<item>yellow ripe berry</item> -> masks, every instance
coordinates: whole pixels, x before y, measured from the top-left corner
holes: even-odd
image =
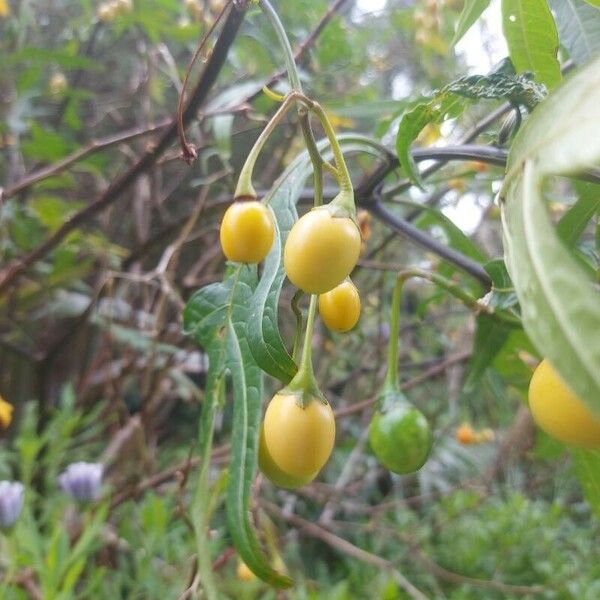
[[[550,436],[569,445],[586,448],[600,448],[600,417],[590,411],[584,402],[576,396],[560,377],[548,360],[544,359],[535,370],[529,385],[529,404],[535,422]]]
[[[62,94],[67,90],[68,84],[66,76],[61,72],[55,72],[51,77],[49,81],[48,86],[49,91],[53,96],[57,96]]]
[[[328,292],[319,295],[319,311],[322,321],[331,331],[340,332],[345,332],[351,330],[356,324],[360,318],[361,306],[361,302],[359,293],[356,287],[349,278]]]
[[[238,563],[236,571],[237,578],[241,581],[245,582],[249,582],[255,580],[256,576],[246,564],[246,563],[240,560]]]
[[[313,209],[301,217],[293,226],[286,241],[284,251],[284,268],[289,279],[297,287],[310,294],[322,294],[334,288],[350,275],[360,255],[361,237],[359,228],[351,218],[333,216],[325,206]]]
[[[248,263],[257,263],[262,261],[267,255],[272,247],[275,236],[275,223],[272,211],[260,201],[236,201],[229,206],[222,219],[220,230],[220,242],[225,255],[230,261]]]
[[[279,469],[292,478],[312,480],[323,467],[329,458],[333,449],[335,436],[335,419],[332,409],[327,402],[317,398],[312,399],[303,407],[295,395],[283,392],[275,395],[268,405],[264,419],[264,443],[273,462]]]
[[[456,440],[460,443],[464,445],[468,445],[472,444],[476,442],[476,436],[474,431],[471,426],[467,424],[463,424],[457,429],[456,434]]]
[[[6,401],[0,396],[0,426],[2,429],[6,429],[11,425],[14,408],[11,404]]]

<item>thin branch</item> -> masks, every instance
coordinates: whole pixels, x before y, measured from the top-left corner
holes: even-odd
[[[5,200],[19,193],[37,183],[49,177],[55,176],[68,168],[72,165],[82,160],[90,155],[121,143],[130,141],[137,138],[154,133],[163,129],[172,123],[172,119],[166,119],[158,123],[144,128],[138,127],[134,128],[96,140],[92,140],[80,148],[57,163],[44,167],[33,172],[26,176],[18,182],[5,190],[0,189],[0,202]]]
[[[375,217],[412,241],[426,249],[433,252],[442,258],[478,280],[486,290],[491,289],[492,281],[486,270],[477,262],[450,247],[446,246],[402,218],[391,212],[379,201],[363,204]]]
[[[416,600],[427,600],[426,596],[417,588],[395,567],[393,563],[377,555],[364,550],[358,547],[321,526],[306,520],[292,513],[288,513],[273,503],[261,499],[260,504],[266,511],[300,529],[312,537],[320,540],[335,549],[349,556],[367,564],[392,572],[398,583],[410,597]]]
[[[419,375],[401,384],[401,390],[406,391],[413,388],[430,379],[444,372],[449,367],[455,364],[463,362],[469,359],[471,355],[471,351],[467,351],[451,356],[429,368]],[[334,412],[336,419],[342,418],[362,411],[370,407],[376,403],[377,398],[369,398],[363,401],[358,402],[346,407],[338,409]]]

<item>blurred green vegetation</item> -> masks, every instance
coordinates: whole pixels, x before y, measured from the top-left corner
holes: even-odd
[[[187,167],[175,143],[102,210],[81,221],[55,248],[39,257],[0,296],[0,394],[16,408],[13,421],[0,440],[0,478],[25,483],[25,507],[13,530],[0,538],[1,598],[59,600],[75,598],[189,598],[198,592],[191,499],[198,461],[198,422],[204,394],[206,356],[182,332],[182,307],[196,288],[221,279],[225,267],[218,241],[218,222],[230,199],[241,163],[276,104],[259,90],[284,63],[275,37],[257,7],[251,7],[211,95],[188,129],[188,138],[199,147],[199,160]],[[388,311],[394,280],[388,271],[413,265],[439,272],[478,297],[485,292],[472,278],[363,213],[366,248],[353,278],[362,295],[363,311],[359,326],[348,335],[331,334],[318,322],[314,350],[316,376],[339,416],[335,454],[315,483],[295,492],[279,490],[262,478],[257,479],[255,517],[273,565],[286,568],[296,582],[291,590],[279,593],[257,580],[241,582],[223,511],[232,404],[225,402],[217,424],[211,477],[214,484],[211,554],[223,598],[309,600],[436,598],[453,600],[532,598],[593,600],[600,596],[599,524],[581,491],[569,451],[534,429],[525,404],[528,381],[538,356],[522,330],[477,342],[474,359],[489,345],[492,351],[474,376],[468,363],[479,321],[462,304],[425,281],[410,281],[402,305],[400,371],[409,399],[426,414],[436,435],[431,459],[417,475],[398,478],[379,467],[364,438],[371,409],[352,412],[352,405],[376,394],[384,372]],[[109,17],[102,2],[63,0],[0,1],[0,261],[2,269],[10,269],[103,194],[156,140],[175,111],[183,77],[196,44],[220,10],[219,1],[132,0]],[[299,63],[305,91],[324,106],[338,131],[372,135],[393,149],[399,116],[410,103],[472,71],[472,58],[450,45],[464,3],[450,0],[387,0],[378,8],[350,0],[342,3]],[[469,161],[449,163],[427,180],[427,188],[385,198],[390,209],[439,241],[483,264],[502,258],[502,232],[495,199],[504,170]],[[298,123],[290,118],[279,127],[257,167],[256,189],[266,190],[303,148]],[[68,464],[81,460],[105,464],[102,500],[90,506],[78,506],[58,487],[57,476]],[[321,0],[274,1],[295,48],[306,40],[332,3]],[[415,145],[454,144],[502,101],[471,103],[461,115],[422,131]],[[582,261],[597,274],[600,241],[596,215],[573,244]],[[551,209],[558,219],[585,192],[564,181],[557,184]],[[293,342],[292,288],[284,286],[278,322],[289,348]],[[473,445],[458,444],[454,432],[463,423],[493,431],[493,439]],[[348,157],[356,182],[375,165],[371,159]],[[477,143],[498,142],[503,120],[496,120],[477,137]],[[498,43],[489,21],[480,30],[480,54]],[[494,302],[515,306],[514,290],[495,291]],[[600,468],[593,461],[586,479],[597,487]],[[413,219],[414,203],[426,203],[432,209]],[[498,263],[489,270],[496,284],[505,275]],[[570,40],[561,38],[563,63],[569,56]],[[391,188],[403,177],[395,171],[385,181]],[[600,38],[600,26],[589,34],[594,45]],[[267,397],[279,383],[266,379]],[[27,182],[31,174],[42,173],[39,183]],[[591,24],[600,23],[598,11],[590,13]],[[283,78],[272,89],[287,91]],[[53,169],[67,158],[67,169]]]

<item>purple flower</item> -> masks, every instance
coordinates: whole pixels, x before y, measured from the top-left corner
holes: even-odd
[[[0,528],[7,529],[13,526],[22,511],[24,499],[24,486],[20,482],[0,481]]]
[[[64,472],[59,475],[58,480],[61,488],[75,500],[83,502],[88,502],[96,500],[100,494],[103,472],[103,465],[99,463],[78,462],[70,464]]]
[[[385,322],[383,322],[379,327],[379,332],[380,336],[384,339],[388,339],[390,334],[390,327],[389,323]]]

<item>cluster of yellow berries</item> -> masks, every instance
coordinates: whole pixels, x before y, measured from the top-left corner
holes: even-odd
[[[480,430],[474,430],[468,423],[463,423],[456,431],[455,437],[458,442],[464,445],[469,445],[493,442],[495,438],[494,430],[487,428]]]
[[[129,13],[133,11],[133,0],[110,0],[100,4],[97,9],[97,16],[100,21],[107,23],[112,22],[117,17]]]
[[[361,229],[368,230],[368,220],[363,216],[362,228],[349,218],[333,217],[326,208],[321,207],[310,211],[294,225],[285,244],[284,255],[284,265],[287,276],[295,286],[310,294],[319,294],[319,304],[320,314],[325,324],[333,331],[342,332],[352,329],[359,319],[361,306],[359,292],[348,276],[356,264],[361,248]],[[220,227],[220,241],[225,255],[230,261],[248,263],[259,263],[266,257],[272,247],[275,235],[274,216],[269,208],[257,200],[234,202],[226,211]]]
[[[319,295],[319,310],[322,320],[331,330],[340,332],[352,329],[359,319],[361,306],[359,292],[348,277],[358,261],[361,248],[361,230],[355,219],[345,215],[338,216],[336,207],[329,205],[314,208],[300,218],[291,229],[284,246],[284,267],[287,277],[296,287],[309,294]],[[300,403],[298,395],[286,388],[272,398],[267,408],[260,434],[259,451],[259,465],[262,472],[274,483],[282,487],[293,488],[305,485],[314,479],[327,461],[332,451],[335,437],[335,421],[332,409],[324,398],[313,396]],[[224,215],[220,229],[220,241],[225,256],[231,261],[245,263],[259,263],[267,257],[275,240],[276,226],[273,212],[270,207],[254,199],[239,199],[229,206]]]

